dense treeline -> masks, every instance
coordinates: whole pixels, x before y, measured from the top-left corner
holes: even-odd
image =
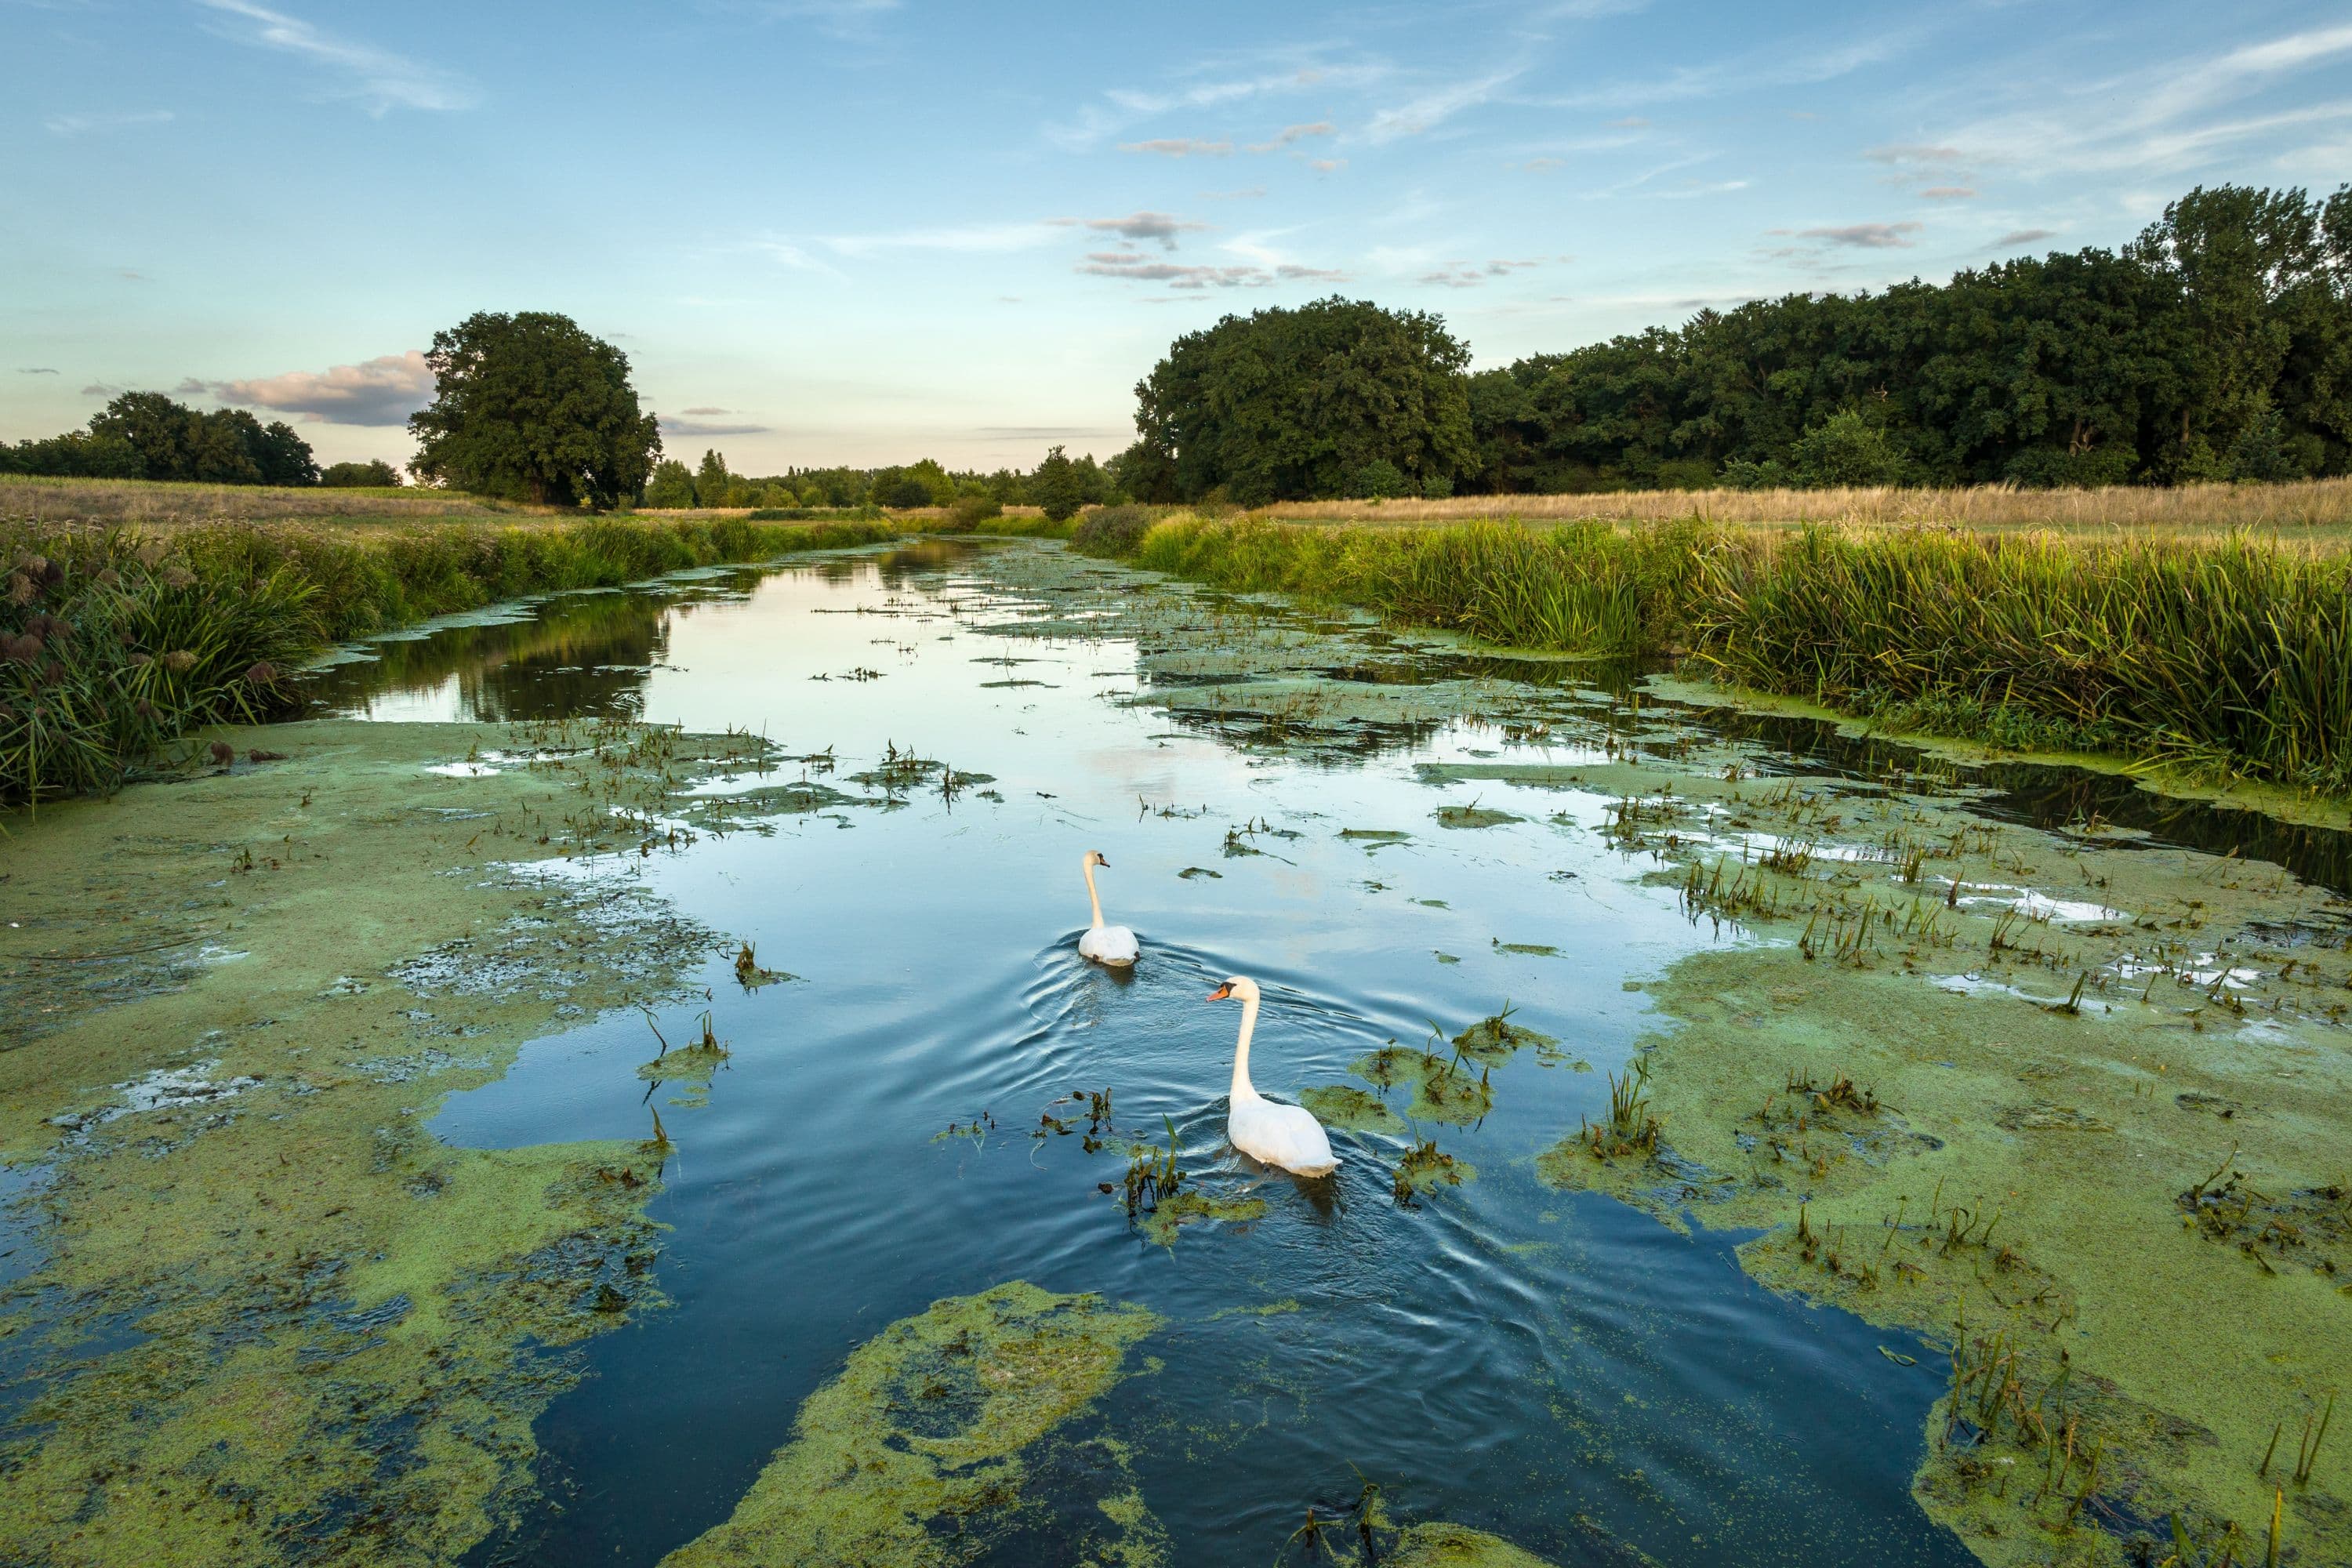
[[[130,479],[225,484],[302,486],[319,483],[321,473],[310,446],[287,424],[276,420],[265,426],[245,409],[201,411],[155,392],[127,392],[114,397],[82,430],[0,446],[0,471],[47,477]]]
[[[642,505],[658,509],[709,508],[907,509],[990,503],[998,507],[1036,505],[1067,517],[1080,507],[1124,499],[1114,474],[1089,454],[1071,459],[1056,446],[1034,470],[950,470],[931,458],[907,465],[864,469],[845,467],[792,468],[780,474],[754,478],[732,472],[723,453],[707,449],[698,468],[670,458],[656,463]]]
[[[2352,186],[2320,202],[2303,193],[2229,186],[2191,191],[2120,253],[2094,248],[1966,270],[1941,286],[1914,280],[1875,295],[1790,295],[1473,375],[1461,373],[1466,352],[1435,319],[1336,300],[1226,320],[1181,341],[1137,389],[1139,441],[1109,468],[1136,500],[1265,501],[1332,497],[1752,485],[2016,483],[2040,486],[2326,477],[2352,472]]]

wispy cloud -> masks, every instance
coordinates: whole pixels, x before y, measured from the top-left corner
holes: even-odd
[[[328,96],[355,100],[378,117],[394,108],[436,110],[463,110],[478,101],[478,92],[466,79],[367,43],[340,38],[298,18],[244,0],[196,0],[197,4],[227,18],[220,30],[238,41],[303,58],[331,71],[337,84],[326,89]]]
[[[704,437],[761,434],[769,433],[773,427],[766,424],[736,422],[715,422],[705,419],[657,416],[658,423],[665,436]]]
[[[1975,199],[1979,193],[1972,187],[1962,185],[1937,185],[1922,189],[1919,194],[1923,198],[1938,201]]]
[[[1991,243],[1994,247],[2000,248],[2024,245],[2056,237],[2059,231],[2046,228],[2030,227],[2013,230],[2000,237]]]
[[[971,254],[1010,253],[1038,247],[1052,241],[1075,220],[1066,219],[929,227],[887,233],[824,237],[821,243],[841,255],[862,258],[890,251],[911,250]]]
[[[56,375],[61,373],[54,367],[19,367],[16,374],[31,375]]]
[[[436,381],[423,352],[414,350],[317,373],[298,371],[259,379],[216,381],[187,380],[177,389],[184,395],[205,395],[226,404],[302,415],[311,419],[352,426],[391,426],[404,425],[409,416],[432,401]]]
[[[1746,53],[1701,65],[1678,67],[1569,92],[1547,100],[1558,108],[1631,109],[1656,103],[1719,97],[1754,89],[1809,86],[1830,81],[1895,58],[1916,47],[1933,31],[1931,23],[1891,28],[1874,37],[1836,45],[1796,41],[1772,51]]]
[[[1423,134],[1461,112],[1491,100],[1507,85],[1524,74],[1528,67],[1515,67],[1440,87],[1375,114],[1361,134],[1368,141],[1380,144],[1403,136]]]
[[[2269,109],[2290,77],[2341,63],[2352,51],[2352,25],[2335,25],[2249,44],[2216,56],[2203,52],[2102,78],[2050,81],[2009,74],[1986,98],[2015,97],[2018,106],[1948,128],[1938,142],[1978,163],[2012,164],[2035,173],[2175,174],[2221,161],[2242,146],[2283,129],[2352,119],[2352,98],[2338,93],[2323,100],[2289,109]]]
[[[155,110],[73,113],[52,116],[43,121],[44,128],[53,135],[69,138],[108,132],[163,124],[172,121],[174,116],[172,110]]]
[[[873,25],[882,17],[901,8],[902,0],[706,0],[715,8],[780,19],[805,21],[839,37],[863,37],[871,32]]]
[[[1073,119],[1045,127],[1045,139],[1068,151],[1087,151],[1129,127],[1165,115],[1309,91],[1330,92],[1363,89],[1391,78],[1394,70],[1381,62],[1339,64],[1309,63],[1240,75],[1201,74],[1202,79],[1180,86],[1148,89],[1119,88],[1106,90],[1097,100],[1081,105]]]
[[[1118,150],[1126,153],[1145,153],[1173,157],[1229,155],[1234,149],[1231,141],[1211,141],[1190,138],[1162,138],[1118,144]]]

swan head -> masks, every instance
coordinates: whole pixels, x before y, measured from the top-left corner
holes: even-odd
[[[1246,1003],[1259,1000],[1260,991],[1256,983],[1251,979],[1237,976],[1229,979],[1205,998],[1212,1002],[1231,999],[1239,999]]]
[[[1082,867],[1098,867],[1108,869],[1110,864],[1098,850],[1088,850],[1082,860]]]

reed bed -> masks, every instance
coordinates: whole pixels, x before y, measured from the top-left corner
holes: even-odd
[[[1977,531],[2054,531],[2106,535],[2210,538],[2248,530],[2301,538],[2328,548],[2352,547],[2352,478],[2273,484],[2202,484],[2167,489],[2116,487],[2085,489],[2028,489],[2000,484],[1951,489],[1861,489],[1610,492],[1580,495],[1469,496],[1441,500],[1345,500],[1276,504],[1262,514],[1281,521],[1341,521],[1368,525],[1427,524],[1496,517],[1536,521],[1587,521],[1640,524],[1695,518],[1702,522],[1793,530],[1815,524],[1885,528],[1938,525]]]
[[[2096,751],[2173,763],[2335,795],[2352,794],[2352,557],[2242,533],[2207,541],[1814,524],[1792,531],[1736,526],[1693,516],[1631,528],[1587,521],[1549,525],[1482,520],[1401,529],[1175,516],[1156,522],[1126,550],[1077,534],[1076,545],[1237,591],[1276,591],[1368,608],[1398,622],[1459,630],[1503,646],[1628,658],[1679,658],[1748,689],[1802,697],[1897,728],[2042,751]]]
[[[686,568],[881,542],[905,531],[887,521],[761,524],[743,519],[677,521],[603,518],[583,521],[352,527],[242,521],[154,530],[92,522],[0,521],[0,802],[21,803],[112,789],[192,731],[212,723],[283,716],[299,705],[289,668],[324,644],[524,595],[622,584]]]

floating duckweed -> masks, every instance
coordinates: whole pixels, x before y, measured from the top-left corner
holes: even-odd
[[[1328,1129],[1400,1137],[1405,1131],[1405,1121],[1394,1113],[1379,1095],[1351,1085],[1330,1085],[1305,1089],[1299,1096],[1300,1103]]]
[[[1434,816],[1441,826],[1454,829],[1479,829],[1522,822],[1525,818],[1498,809],[1484,807],[1475,802],[1467,805],[1451,805],[1439,808]]]
[[[790,1443],[777,1451],[728,1521],[664,1559],[664,1568],[710,1568],[729,1564],[784,1568],[881,1563],[932,1568],[976,1560],[1013,1524],[1037,1522],[1024,1507],[1024,1452],[1083,1413],[1119,1379],[1128,1346],[1160,1325],[1157,1316],[1136,1305],[1109,1305],[1095,1295],[1060,1295],[1015,1280],[974,1296],[941,1300],[920,1314],[900,1320],[852,1352],[840,1374],[803,1402]],[[1098,1510],[1137,1551],[1113,1553],[1110,1560],[1139,1564],[1158,1560],[1145,1546],[1161,1534],[1132,1487],[1098,1500]]]
[[[1286,1298],[1277,1300],[1254,1305],[1233,1305],[1222,1308],[1210,1314],[1206,1321],[1214,1321],[1229,1317],[1246,1316],[1264,1318],[1297,1313],[1302,1310],[1297,1299]]]
[[[1260,1198],[1213,1198],[1195,1189],[1186,1189],[1160,1201],[1157,1205],[1137,1219],[1137,1227],[1151,1243],[1172,1247],[1180,1226],[1203,1221],[1237,1223],[1256,1220],[1267,1211],[1267,1204]]]
[[[1462,1526],[1440,1522],[1416,1524],[1406,1529],[1382,1561],[1389,1568],[1552,1568],[1548,1562],[1496,1536]]]

